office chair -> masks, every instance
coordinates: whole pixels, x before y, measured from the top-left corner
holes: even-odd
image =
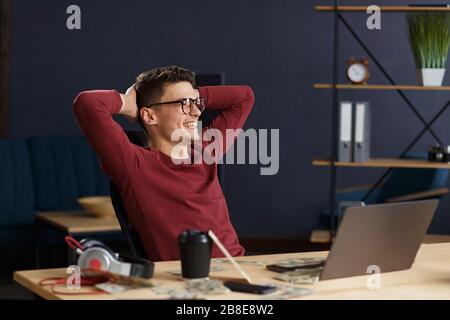
[[[208,86],[225,85],[225,74],[221,72],[195,72],[195,82],[198,87],[203,86]],[[218,111],[206,109],[201,115],[199,119],[202,123],[204,127],[210,124],[216,116],[221,113]],[[218,179],[225,197],[226,199],[225,180],[225,164],[218,164],[217,169]]]
[[[147,258],[147,254],[137,231],[133,226],[129,220],[119,190],[112,180],[110,180],[110,194],[112,201],[113,206],[120,225],[121,229],[126,241],[131,255],[135,257],[143,258]],[[139,146],[146,146],[146,141],[144,132],[140,131],[125,131],[131,143],[135,144]]]
[[[131,255],[136,257],[147,258],[147,254],[137,231],[132,225],[128,218],[119,190],[112,180],[110,182],[110,194],[113,206]],[[195,73],[196,83],[198,86],[217,85],[223,85],[225,81],[224,73]],[[125,131],[130,141],[130,142],[138,146],[145,146],[147,142],[145,134],[143,131]],[[218,114],[218,112],[211,110],[207,110],[201,115],[200,120],[204,122],[204,126],[208,125]],[[219,182],[224,193],[225,193],[225,168],[223,164],[218,164],[218,176]]]
[[[112,180],[110,180],[110,195],[114,209],[131,255],[135,257],[143,258],[147,258],[147,254],[137,231],[133,226],[129,219],[122,200],[119,190]],[[144,132],[140,131],[125,131],[131,143],[140,146],[146,146],[146,140]],[[219,176],[219,183],[220,181],[220,174]],[[223,189],[223,185],[221,184],[221,185]]]
[[[147,254],[139,236],[139,235],[132,225],[127,216],[125,208],[118,189],[112,181],[110,181],[110,194],[112,201],[113,206],[121,228],[123,234],[130,252],[133,257],[143,258],[147,258]]]

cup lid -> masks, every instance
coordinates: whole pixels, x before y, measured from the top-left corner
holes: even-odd
[[[189,229],[184,231],[179,235],[178,240],[181,242],[191,241],[202,242],[206,243],[209,242],[209,237],[206,232],[202,232],[196,229]]]

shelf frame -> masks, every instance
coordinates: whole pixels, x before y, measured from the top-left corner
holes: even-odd
[[[417,142],[427,131],[431,134],[438,144],[443,144],[441,140],[431,127],[431,126],[447,109],[450,103],[450,100],[440,109],[430,122],[427,122],[418,110],[401,89],[395,89],[408,106],[423,124],[425,130],[422,130],[404,150],[399,156],[399,158],[404,158]],[[338,14],[339,19],[353,37],[370,57],[378,68],[383,74],[391,85],[395,87],[398,86],[397,84],[382,65],[352,28],[343,16],[339,12]],[[385,179],[391,172],[393,168],[389,168],[378,180],[370,190],[366,194],[361,201],[365,201],[372,193]],[[337,87],[337,84],[333,85]]]
[[[339,30],[340,22],[339,24],[338,0],[334,0],[334,12],[333,16],[334,20],[333,45],[333,76],[332,81],[333,85],[332,92],[332,98],[331,113],[332,117],[331,136],[331,141],[336,141],[338,134],[338,118],[339,92],[336,86],[338,81],[339,71]],[[336,236],[337,226],[335,226],[336,206],[337,173],[337,169],[333,162],[337,159],[338,152],[336,143],[331,143],[331,155],[333,164],[330,168],[330,179],[329,202],[330,222],[329,220],[330,230],[330,247],[332,244],[331,240]]]
[[[441,162],[431,162],[426,160],[414,159],[383,158],[373,158],[366,162],[334,162],[335,167],[352,167],[357,168],[361,167],[372,168],[411,168],[434,169],[450,169],[450,164]],[[316,159],[311,163],[315,166],[332,166],[330,159]]]
[[[346,29],[364,50],[387,79],[390,85],[383,88],[379,88],[386,85],[378,85],[378,88],[373,86],[359,87],[359,88],[369,89],[394,90],[398,93],[424,126],[424,127],[408,146],[403,151],[398,158],[403,159],[421,137],[428,131],[439,144],[443,144],[441,140],[431,127],[438,118],[446,111],[450,104],[450,99],[435,115],[431,121],[427,122],[422,115],[404,93],[403,90],[426,90],[424,89],[418,89],[416,85],[411,87],[398,85],[396,83],[383,66],[348,23],[341,13],[343,11],[362,11],[366,11],[367,7],[338,6],[338,0],[334,0],[334,6],[326,8],[317,6],[315,10],[322,11],[329,11],[334,13],[333,56],[333,80],[329,88],[333,93],[331,142],[332,150],[330,165],[330,191],[329,195],[330,227],[330,239],[336,232],[334,222],[334,217],[336,214],[335,203],[337,171],[336,169],[339,164],[337,161],[337,145],[336,141],[338,133],[337,128],[338,92],[342,89],[356,89],[354,86],[338,84],[337,82],[339,57],[339,22],[343,24]],[[404,11],[450,11],[450,8],[436,7],[381,7],[385,12]],[[382,184],[385,179],[393,169],[389,167],[368,192],[363,196],[362,201],[366,200],[378,186]],[[435,88],[431,89],[427,90],[438,90]]]
[[[381,12],[429,12],[446,12],[450,11],[450,7],[431,7],[433,6],[425,7],[427,6],[421,7],[399,6],[379,6]],[[338,12],[366,12],[368,6],[338,6],[337,9]],[[319,12],[332,12],[336,9],[332,6],[316,5],[315,10]]]
[[[402,90],[433,91],[450,91],[450,86],[430,86],[408,85],[396,85],[374,84],[360,84],[362,85],[354,84],[336,84],[336,88],[342,90],[398,90]],[[315,89],[333,89],[333,84],[329,83],[317,83],[313,85]]]

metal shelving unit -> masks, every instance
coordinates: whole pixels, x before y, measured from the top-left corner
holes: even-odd
[[[432,91],[450,91],[450,86],[432,87],[426,87],[414,85],[400,85],[396,83],[380,62],[373,54],[349,24],[341,12],[365,13],[368,6],[338,6],[338,0],[334,0],[334,6],[315,6],[316,12],[329,12],[333,13],[334,23],[333,46],[333,76],[332,83],[322,83],[314,84],[314,89],[328,89],[332,90],[332,103],[331,158],[325,159],[315,159],[312,165],[321,166],[330,166],[330,172],[329,213],[330,211],[330,241],[334,238],[336,230],[334,223],[336,214],[336,183],[337,167],[385,167],[389,169],[386,171],[366,194],[361,201],[363,201],[380,185],[389,174],[393,168],[450,168],[450,165],[443,163],[432,163],[425,161],[403,159],[406,155],[422,136],[428,131],[433,137],[437,143],[442,144],[441,140],[431,127],[438,118],[446,111],[450,104],[450,100],[443,106],[440,109],[430,121],[426,121],[414,105],[408,98],[403,91],[409,90]],[[424,126],[423,130],[418,134],[402,152],[397,159],[373,159],[364,163],[337,162],[337,118],[339,90],[395,90],[418,118]],[[342,84],[338,84],[339,60],[339,27],[342,24],[364,50],[388,81],[388,84],[370,84],[364,85]],[[446,12],[450,12],[450,8],[444,7],[427,7],[423,6],[419,7],[397,6],[380,6],[381,12],[391,13],[402,12],[427,12],[431,11]]]

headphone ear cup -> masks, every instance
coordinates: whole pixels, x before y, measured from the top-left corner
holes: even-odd
[[[110,253],[112,257],[112,258],[116,259],[116,254],[108,247],[102,242],[98,240],[92,239],[84,239],[80,241],[80,244],[83,246],[84,250],[95,247],[99,247],[104,249]]]
[[[84,250],[86,250],[90,248],[90,247],[97,246],[104,246],[104,243],[98,240],[86,238],[81,240],[80,243]]]
[[[117,263],[115,258],[108,249],[102,246],[93,245],[88,249],[84,251],[80,256],[78,260],[78,266],[82,269],[86,269],[101,270],[107,272],[111,271],[111,268]]]
[[[110,249],[110,248],[103,244],[100,247],[106,250],[111,256],[114,260],[117,260],[117,254]]]

